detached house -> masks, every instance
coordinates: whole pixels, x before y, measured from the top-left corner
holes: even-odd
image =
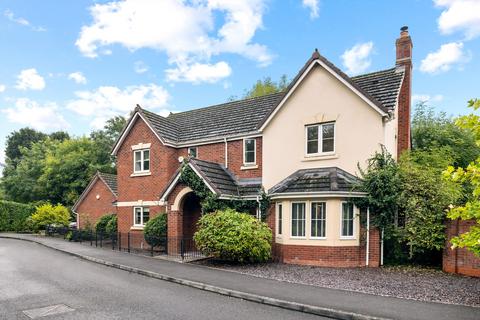
[[[330,266],[378,266],[380,261],[379,231],[359,222],[363,219],[368,220],[368,212],[361,212],[348,199],[365,195],[351,191],[356,180],[357,163],[364,168],[367,160],[383,145],[395,157],[410,147],[410,114],[412,58],[412,43],[407,27],[403,27],[396,43],[396,60],[393,68],[350,78],[316,50],[285,91],[261,97],[232,102],[174,114],[163,117],[137,106],[111,153],[117,157],[117,173],[115,189],[110,195],[102,195],[90,185],[75,206],[79,222],[97,207],[104,211],[117,213],[119,232],[142,233],[143,226],[153,216],[160,213],[168,213],[168,237],[192,237],[202,211],[199,199],[192,190],[179,179],[182,159],[188,159],[188,165],[214,194],[223,199],[258,199],[262,189],[266,191],[271,200],[267,221],[272,229],[274,257],[283,262]],[[103,181],[99,173],[92,184]],[[104,203],[112,209],[106,210]]]

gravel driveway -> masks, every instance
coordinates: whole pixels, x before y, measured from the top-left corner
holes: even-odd
[[[413,267],[352,268],[329,268],[272,263],[252,265],[231,265],[210,261],[203,261],[202,264],[213,267],[265,278],[344,290],[356,291],[366,293],[425,301],[458,304],[480,307],[480,278],[467,277],[445,273],[439,270]]]

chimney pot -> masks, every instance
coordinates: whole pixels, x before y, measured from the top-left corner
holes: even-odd
[[[400,30],[403,32],[407,32],[408,30],[408,26],[403,26],[403,28],[402,26]]]

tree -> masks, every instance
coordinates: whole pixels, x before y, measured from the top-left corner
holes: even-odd
[[[6,139],[6,147],[5,152],[7,165],[11,165],[15,168],[17,163],[22,158],[21,148],[29,148],[34,143],[45,139],[47,136],[43,133],[30,128],[23,128],[18,131],[15,131],[8,135]]]
[[[420,102],[416,107],[412,120],[412,150],[432,150],[442,148],[444,153],[448,153],[452,158],[452,164],[456,167],[466,167],[471,162],[480,156],[480,148],[476,143],[475,138],[471,131],[455,125],[455,120],[444,113],[435,113],[434,109]]]
[[[90,135],[90,139],[97,145],[98,157],[102,159],[102,161],[108,161],[113,164],[115,163],[115,159],[111,155],[111,150],[114,144],[120,135],[123,129],[126,125],[127,121],[124,117],[120,116],[115,116],[107,121],[103,129],[101,130],[93,131]]]
[[[70,135],[67,132],[63,131],[56,131],[58,132],[54,132],[48,135],[50,139],[55,140],[62,142],[65,140],[69,140],[70,139]]]
[[[444,247],[445,241],[444,222],[448,206],[456,202],[460,195],[460,189],[457,184],[443,179],[441,173],[451,162],[442,149],[428,151],[420,150],[403,153],[399,163],[401,187],[399,201],[399,211],[403,216],[404,225],[398,225],[401,241],[405,241],[409,249],[409,259],[413,259],[415,254],[424,254],[432,251],[438,253]]]
[[[270,77],[266,77],[262,80],[258,80],[250,89],[245,92],[244,98],[251,98],[258,97],[278,92],[285,90],[288,86],[288,79],[286,75],[282,75],[278,82],[273,81]]]
[[[467,183],[471,185],[472,191],[468,199],[464,205],[456,206],[452,206],[448,214],[449,219],[475,220],[476,224],[472,226],[468,232],[464,233],[457,237],[455,237],[451,240],[453,247],[464,247],[471,251],[476,255],[480,257],[480,158],[477,158],[476,161],[470,164],[465,168],[455,168],[451,165],[445,172],[445,177],[450,180],[456,182]],[[470,131],[474,136],[477,144],[480,144],[480,115],[472,114],[465,116],[459,118],[456,123],[459,127]],[[480,107],[480,100],[476,99],[469,101],[469,106],[476,112]]]

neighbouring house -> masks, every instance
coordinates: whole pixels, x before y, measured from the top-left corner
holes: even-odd
[[[182,183],[180,178],[183,159],[187,159],[187,164],[212,192],[222,199],[240,199],[256,201],[264,189],[272,201],[266,219],[274,234],[273,254],[276,259],[283,262],[326,266],[378,266],[380,262],[380,239],[378,230],[368,227],[368,212],[360,211],[348,199],[365,195],[351,190],[356,181],[357,164],[364,167],[368,159],[383,146],[396,158],[401,152],[410,148],[410,115],[412,60],[412,43],[407,27],[403,27],[396,42],[396,61],[390,69],[352,77],[348,76],[315,50],[285,91],[260,97],[231,102],[169,115],[164,117],[137,106],[115,145],[112,154],[117,157],[117,175],[115,192],[107,188],[99,191],[108,185],[99,173],[75,205],[81,226],[87,213],[93,221],[114,202],[118,219],[119,232],[141,233],[146,222],[156,214],[168,214],[168,238],[191,238],[202,211],[199,199],[189,186]]]
[[[117,211],[116,203],[117,199],[117,176],[112,174],[102,173],[98,171],[96,173],[86,188],[72,207],[72,211],[76,214],[77,220],[77,227],[83,229],[89,226],[89,225],[93,227],[102,215],[116,213]]]

